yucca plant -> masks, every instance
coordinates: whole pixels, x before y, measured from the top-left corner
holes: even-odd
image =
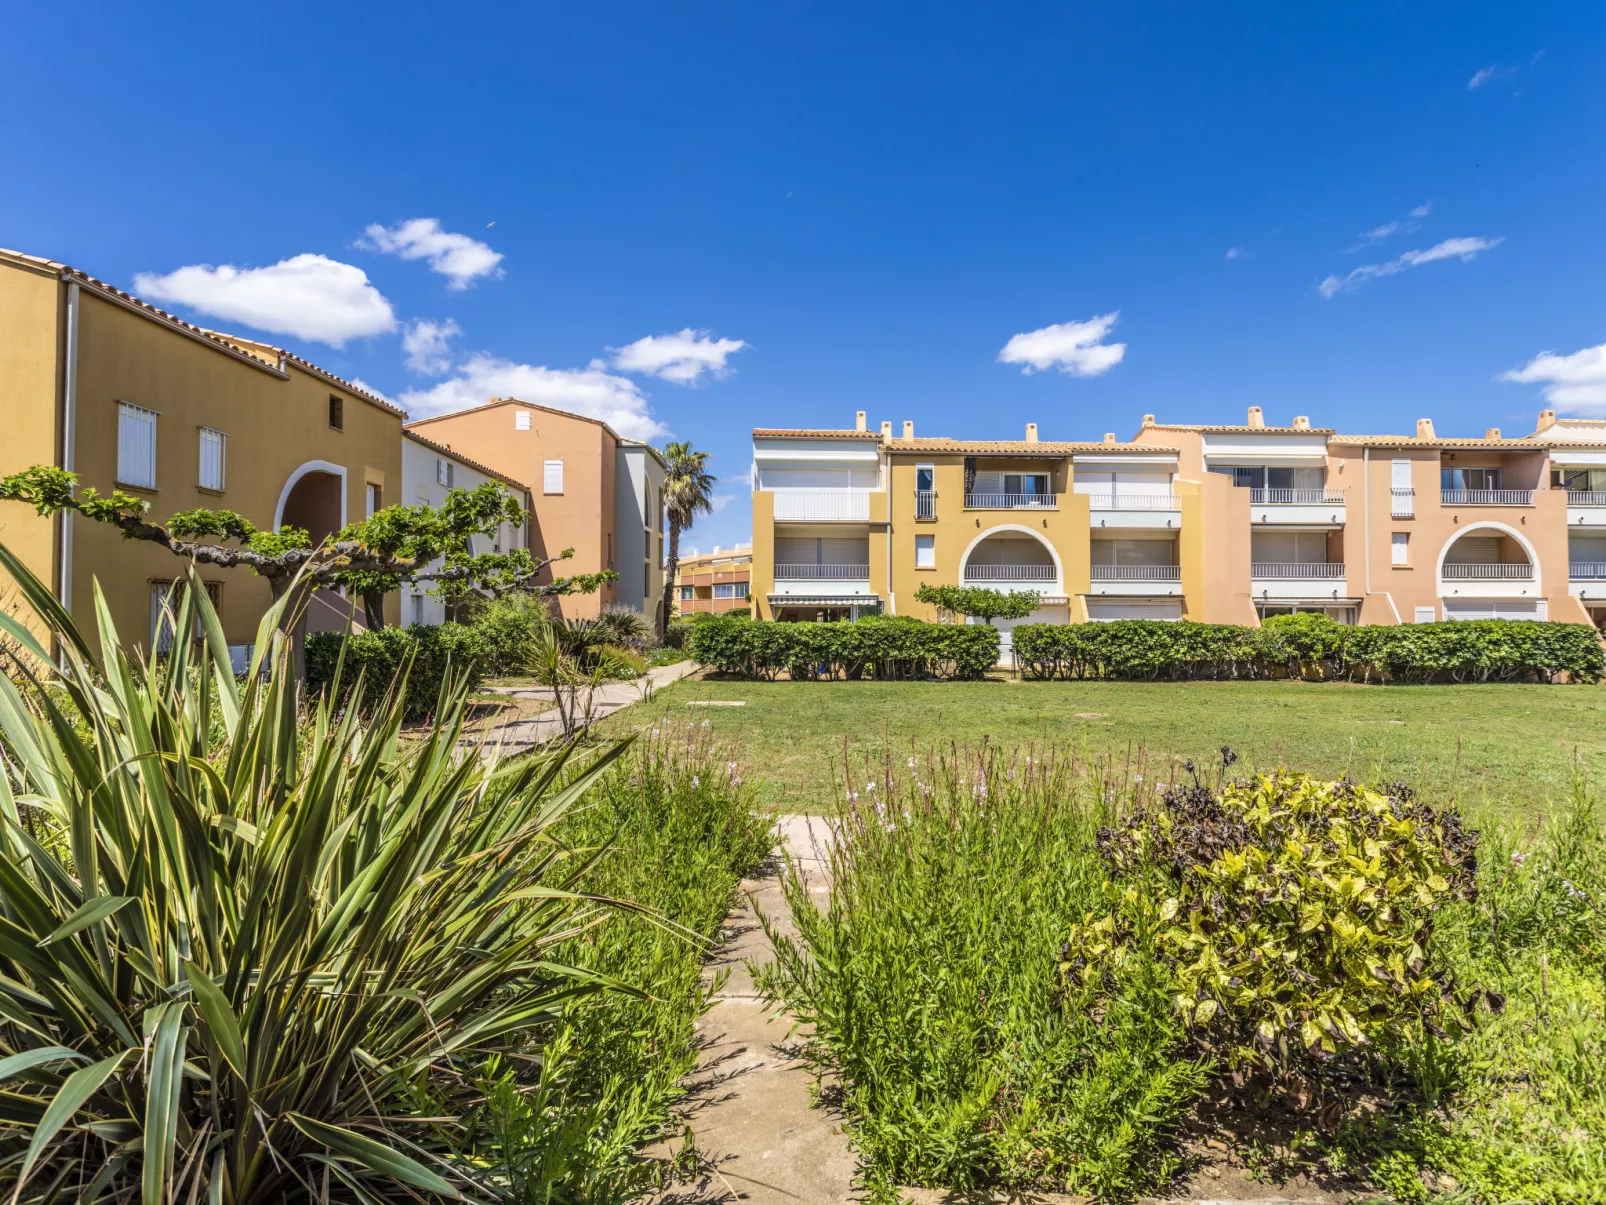
[[[454,1120],[474,1104],[476,1074],[490,1056],[528,1058],[531,1036],[578,996],[610,985],[601,975],[550,964],[547,949],[584,929],[599,908],[571,891],[587,862],[552,839],[551,828],[623,746],[578,769],[563,751],[503,764],[462,746],[463,682],[443,685],[433,724],[418,740],[400,741],[402,677],[372,712],[300,711],[278,608],[264,616],[248,674],[236,682],[221,626],[193,573],[176,612],[171,655],[148,667],[123,652],[97,585],[98,650],[86,641],[46,588],[1,546],[0,558],[58,648],[55,657],[14,618],[0,621],[25,652],[0,683],[0,1184],[13,1202],[105,1199],[243,1204],[315,1199],[371,1202],[501,1195],[491,1176],[455,1155]]]

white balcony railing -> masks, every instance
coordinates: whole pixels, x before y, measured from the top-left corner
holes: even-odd
[[[869,565],[809,564],[776,564],[774,576],[776,580],[867,580],[869,576]]]
[[[1444,504],[1457,505],[1490,505],[1527,506],[1532,504],[1532,490],[1476,489],[1442,489],[1441,499]]]
[[[1092,565],[1091,570],[1091,581],[1180,581],[1180,566],[1172,565]]]
[[[1569,566],[1569,579],[1574,580],[1606,580],[1606,563],[1592,562],[1571,562]]]
[[[1344,501],[1344,491],[1340,489],[1251,488],[1251,502],[1255,504],[1297,504],[1342,505]]]
[[[1391,516],[1395,518],[1410,518],[1414,516],[1414,489],[1410,487],[1391,487]]]
[[[915,493],[915,519],[931,519],[935,517],[935,491],[917,491]]]
[[[1275,580],[1287,580],[1344,579],[1346,566],[1342,563],[1313,563],[1253,562],[1251,568],[1251,578]]]
[[[1050,493],[966,493],[964,502],[965,508],[980,509],[1057,509],[1057,495]]]
[[[1121,494],[1089,494],[1089,502],[1091,510],[1176,510],[1178,506],[1175,496],[1168,493],[1125,493]]]
[[[774,516],[775,520],[867,521],[869,517],[869,491],[842,489],[837,490],[779,489],[774,491]]]
[[[1058,577],[1054,565],[1030,564],[968,564],[962,572],[965,581],[986,582],[1004,581],[1009,582],[1053,582]]]
[[[1484,563],[1446,563],[1442,566],[1442,579],[1449,580],[1484,581],[1515,580],[1533,580],[1533,566],[1528,564]]]
[[[1567,502],[1568,506],[1589,507],[1606,507],[1606,492],[1598,491],[1567,491]]]

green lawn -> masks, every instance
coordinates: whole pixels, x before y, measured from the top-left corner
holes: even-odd
[[[686,681],[608,722],[611,730],[636,727],[660,715],[708,719],[720,734],[732,739],[763,800],[784,810],[830,811],[839,803],[846,766],[858,777],[882,758],[929,752],[933,745],[1072,740],[1097,755],[1133,758],[1133,771],[1169,778],[1172,758],[1214,759],[1218,747],[1228,744],[1242,756],[1238,769],[1281,764],[1336,775],[1347,768],[1364,780],[1403,779],[1438,800],[1455,793],[1474,813],[1488,809],[1512,817],[1536,816],[1569,789],[1575,752],[1594,778],[1606,767],[1606,689],[1580,686],[1503,685],[1406,687],[1294,682],[1223,683],[843,682],[825,683]],[[690,707],[689,702],[742,701],[742,707]]]

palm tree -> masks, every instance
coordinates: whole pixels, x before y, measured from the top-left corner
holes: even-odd
[[[682,529],[691,529],[697,514],[712,514],[712,492],[716,479],[706,469],[709,453],[694,450],[688,441],[676,441],[664,447],[663,456],[667,468],[663,492],[663,499],[668,525],[668,550],[660,618],[660,640],[668,620],[679,557],[679,539]]]

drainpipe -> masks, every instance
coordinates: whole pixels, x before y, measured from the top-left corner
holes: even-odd
[[[67,313],[63,373],[64,394],[63,433],[60,466],[67,472],[75,471],[76,405],[77,369],[79,334],[80,285],[69,279],[67,291]],[[73,510],[61,511],[60,554],[58,593],[60,604],[70,615],[71,607],[73,545]]]
[[[1372,558],[1369,475],[1370,445],[1364,445],[1363,450],[1363,505],[1364,527],[1363,532],[1364,594],[1369,596],[1375,593],[1381,593],[1388,602],[1397,626],[1403,622],[1391,594],[1385,591],[1372,591],[1371,586],[1371,562]]]

